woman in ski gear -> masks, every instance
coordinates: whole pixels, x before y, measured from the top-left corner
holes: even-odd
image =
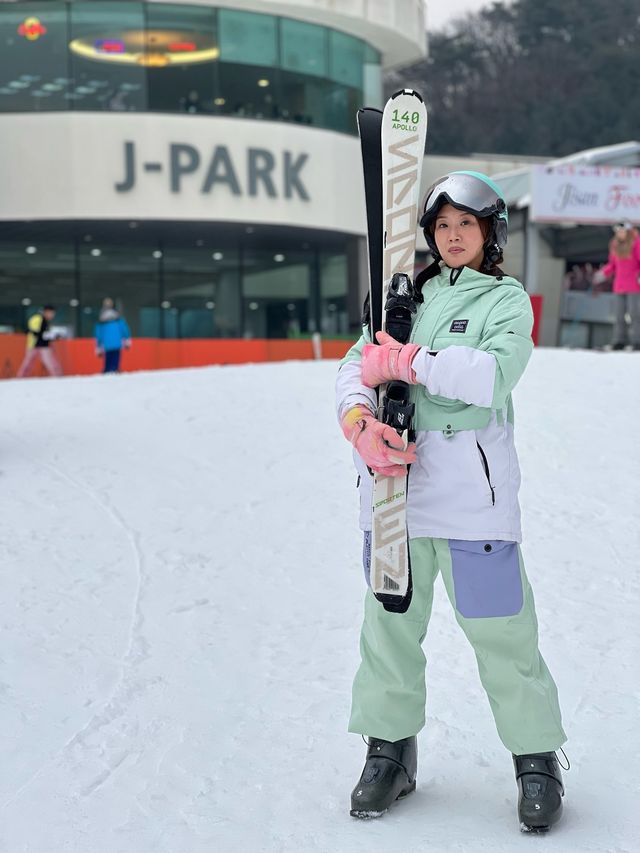
[[[487,694],[501,740],[514,757],[520,793],[519,816],[524,828],[546,829],[560,818],[563,788],[555,752],[565,741],[556,686],[539,651],[535,607],[520,548],[519,467],[513,437],[514,416],[511,395],[531,356],[533,318],[530,300],[520,283],[500,270],[509,221],[502,193],[488,177],[476,172],[455,172],[438,180],[426,193],[420,221],[435,261],[415,280],[421,293],[408,344],[402,345],[382,331],[373,345],[367,328],[342,361],[336,384],[337,415],[355,449],[354,458],[360,477],[360,521],[364,534],[365,575],[369,570],[372,480],[369,470],[387,473],[389,466],[408,465],[407,514],[413,593],[407,613],[388,612],[368,590],[361,636],[361,663],[354,682],[350,731],[369,737],[367,760],[360,780],[352,793],[351,812],[356,817],[375,817],[415,787],[417,756],[416,735],[425,724],[425,658],[421,647],[431,612],[434,580],[440,571],[457,620],[475,650],[481,681]],[[416,439],[403,456],[394,438],[385,452],[380,446],[386,436],[378,430],[375,441],[362,441],[373,428],[377,399],[374,387],[395,379],[410,383]]]
[[[640,237],[637,230],[628,222],[617,224],[614,228],[614,237],[610,240],[608,263],[601,268],[596,275],[600,281],[613,276],[613,292],[615,296],[615,320],[612,344],[614,350],[623,350],[627,342],[627,330],[626,315],[630,314],[631,322],[629,329],[629,342],[635,350],[640,350]]]
[[[119,372],[122,347],[131,348],[131,335],[128,325],[115,308],[113,300],[109,298],[104,298],[98,322],[95,327],[96,349],[96,354],[104,357],[103,373]]]

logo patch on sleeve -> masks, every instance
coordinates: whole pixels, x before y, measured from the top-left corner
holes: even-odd
[[[450,329],[450,333],[465,333],[468,325],[469,321],[465,319],[466,320],[454,320],[451,325]]]

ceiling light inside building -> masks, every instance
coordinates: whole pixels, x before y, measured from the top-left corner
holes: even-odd
[[[153,258],[158,259],[159,259],[163,257],[163,255],[162,251],[158,250],[155,250],[152,254]]]
[[[107,37],[99,33],[85,36],[72,40],[69,47],[72,52],[90,60],[125,65],[137,65],[154,68],[216,61],[219,57],[220,51],[212,36],[206,33],[173,29],[156,29],[144,30],[130,29],[111,34]]]
[[[258,310],[259,306],[257,302],[250,302],[248,308],[253,311]]]
[[[27,246],[25,250],[27,254],[32,255],[37,253],[37,249],[36,247],[31,245],[32,246]]]
[[[75,298],[74,298],[69,301],[69,305],[72,307],[77,307],[79,304],[79,300]]]
[[[26,307],[30,305],[31,305],[31,299],[27,297],[26,297],[21,300],[21,304]]]
[[[167,300],[165,300],[161,302],[161,306],[163,309],[167,309],[171,308],[171,302]]]
[[[275,254],[273,258],[275,262],[282,263],[285,259],[285,255],[281,254]]]
[[[209,302],[206,302],[206,307],[207,309],[212,310],[215,308],[215,302],[211,301],[207,301]]]
[[[270,85],[270,81],[266,78],[262,78],[257,81],[257,85],[261,88],[266,88]]]
[[[215,252],[212,254],[212,258],[217,261],[222,260],[224,257],[223,253],[218,251],[219,252]]]
[[[215,98],[214,103],[217,106],[222,106],[226,104],[226,99],[222,97],[217,97],[219,98]]]
[[[94,257],[99,257],[102,255],[102,251],[98,248],[95,248],[91,250],[91,255]]]

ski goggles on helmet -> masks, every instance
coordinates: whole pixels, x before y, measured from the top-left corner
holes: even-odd
[[[443,204],[448,203],[458,209],[465,210],[480,218],[496,216],[503,221],[504,227],[499,229],[506,244],[506,227],[508,216],[505,202],[494,183],[478,175],[462,172],[454,172],[439,179],[428,190],[423,203],[423,212],[419,223],[424,229],[433,221]]]

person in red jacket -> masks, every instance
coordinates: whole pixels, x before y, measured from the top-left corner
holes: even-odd
[[[597,272],[597,280],[613,277],[613,289],[616,305],[616,312],[612,344],[613,350],[623,350],[628,343],[636,350],[640,350],[640,237],[636,228],[629,222],[621,222],[614,226],[614,236],[610,241],[608,263]],[[630,326],[625,322],[628,314],[630,318]]]

